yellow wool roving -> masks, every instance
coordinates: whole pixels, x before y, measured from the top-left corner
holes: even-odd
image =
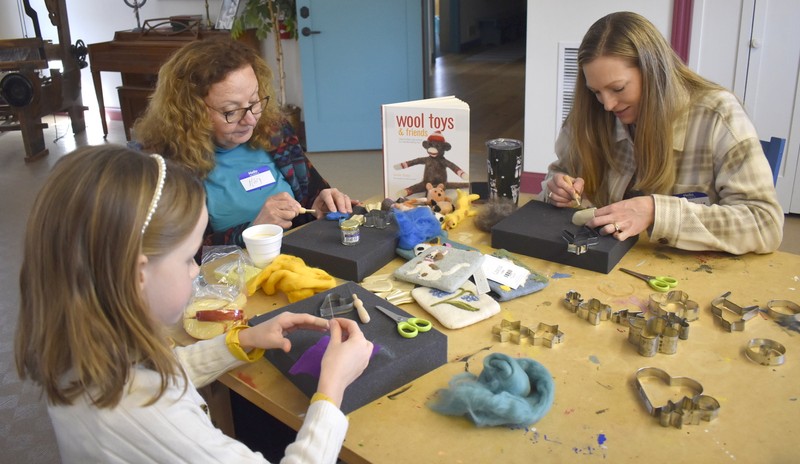
[[[259,287],[268,295],[273,295],[279,290],[287,295],[289,302],[295,302],[311,296],[317,293],[333,288],[336,284],[335,278],[330,275],[322,269],[307,266],[301,258],[282,254],[277,257],[255,277],[248,281],[247,286],[248,295],[253,295]]]

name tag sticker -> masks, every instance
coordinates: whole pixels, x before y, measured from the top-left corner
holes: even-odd
[[[265,187],[269,185],[274,184],[276,181],[268,166],[263,166],[254,170],[248,171],[240,175],[239,179],[242,185],[247,192]]]
[[[686,192],[688,193],[676,194],[675,197],[683,198],[692,203],[707,205],[711,205],[709,200],[708,195],[702,192]]]

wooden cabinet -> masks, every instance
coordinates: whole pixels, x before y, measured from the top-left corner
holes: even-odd
[[[141,31],[117,31],[112,41],[92,44],[88,45],[88,54],[104,135],[108,133],[100,72],[120,72],[122,79],[122,86],[118,87],[120,106],[126,138],[131,139],[130,130],[135,120],[147,107],[148,99],[156,85],[158,71],[174,52],[191,41],[210,39],[230,39],[230,30],[206,30],[197,25],[176,33],[170,25],[150,27],[146,21]],[[253,31],[249,31],[240,39],[258,50],[259,44]]]

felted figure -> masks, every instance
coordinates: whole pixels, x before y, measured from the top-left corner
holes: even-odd
[[[428,182],[426,185],[427,194],[426,196],[428,204],[434,212],[444,215],[448,214],[454,210],[453,204],[451,198],[446,195],[445,186],[441,183],[435,186]]]
[[[451,144],[447,142],[440,131],[435,131],[422,144],[428,156],[418,158],[400,163],[394,166],[395,170],[405,169],[417,165],[424,165],[423,177],[421,181],[402,190],[398,194],[402,196],[408,196],[413,194],[426,192],[426,184],[438,185],[443,184],[446,189],[469,188],[469,182],[447,182],[447,168],[463,179],[468,180],[468,173],[451,161],[445,159],[445,152],[452,148]]]
[[[441,227],[446,230],[455,228],[461,221],[467,217],[475,216],[477,212],[472,206],[472,202],[480,198],[479,194],[469,194],[465,193],[460,189],[458,189],[455,210],[451,213],[445,215],[445,219]]]
[[[429,208],[425,207],[419,207],[404,211],[400,210],[396,211],[394,217],[398,227],[398,248],[408,250],[412,249],[417,244],[428,241],[443,234],[440,223]]]
[[[493,353],[484,358],[484,369],[478,377],[470,373],[460,374],[454,377],[449,384],[449,389],[439,390],[438,395],[428,406],[433,410],[445,415],[466,416],[478,426],[489,426],[508,425],[526,427],[539,421],[550,409],[554,400],[554,382],[548,370],[535,360],[523,358],[515,359],[501,353]]]

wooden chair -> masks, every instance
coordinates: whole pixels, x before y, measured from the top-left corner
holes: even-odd
[[[786,142],[785,138],[772,137],[769,141],[760,140],[763,149],[773,173],[773,181],[775,185],[777,182],[778,173],[780,169],[782,158]]]

